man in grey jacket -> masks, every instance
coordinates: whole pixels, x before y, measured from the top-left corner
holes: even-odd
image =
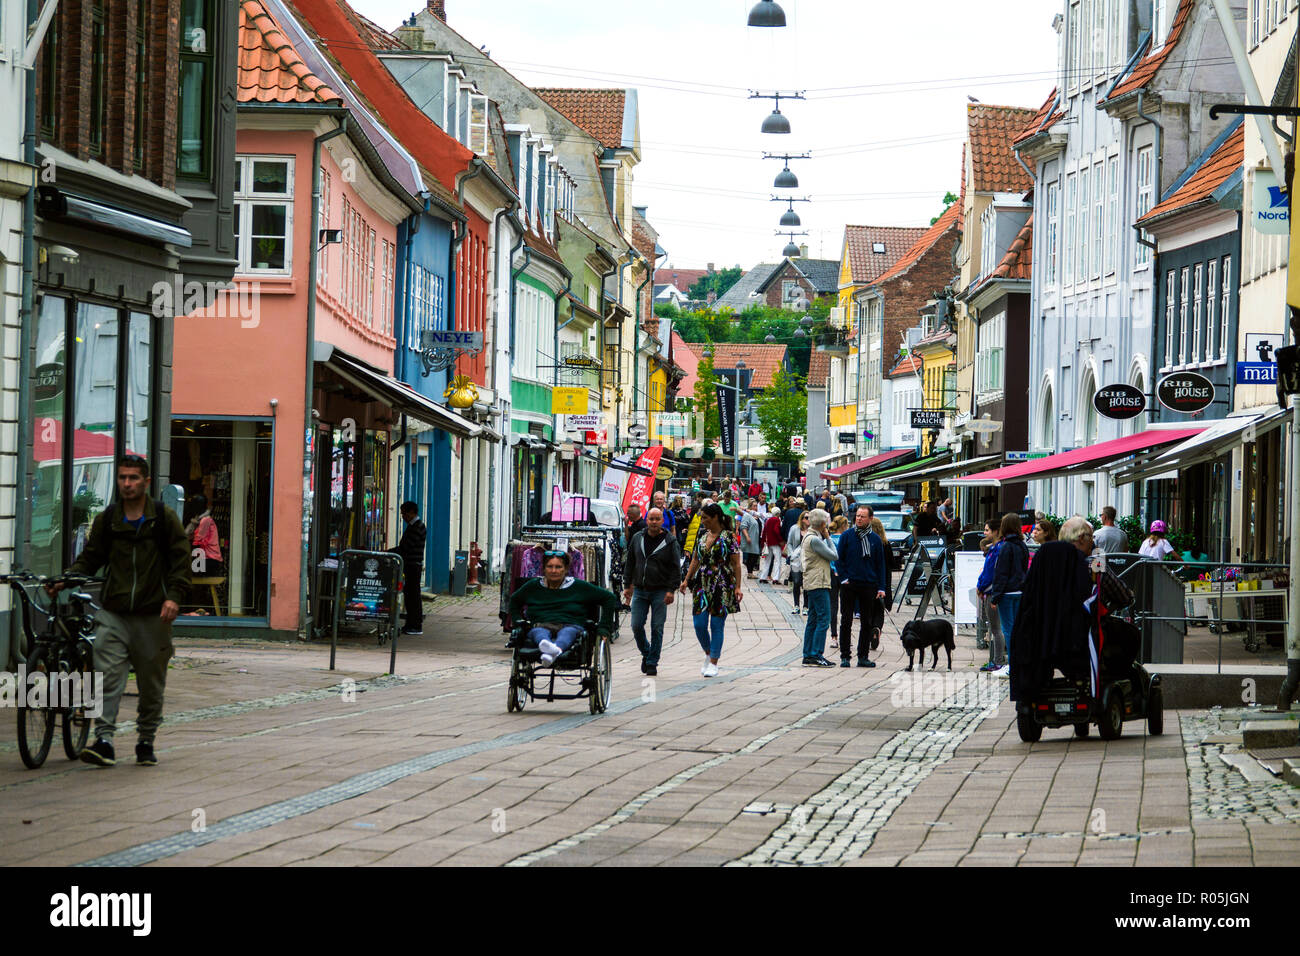
[[[631,606],[631,626],[637,645],[643,656],[641,671],[648,676],[655,676],[662,647],[664,626],[668,606],[672,604],[675,591],[681,586],[682,558],[675,537],[665,531],[663,513],[659,508],[651,508],[646,517],[646,529],[633,535],[629,544],[625,566],[627,586],[622,599]],[[651,618],[651,639],[646,641],[645,626],[647,615]]]

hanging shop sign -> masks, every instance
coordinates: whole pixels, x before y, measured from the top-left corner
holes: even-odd
[[[914,409],[910,411],[910,426],[916,429],[940,429],[945,426],[946,412],[935,409]]]
[[[581,415],[588,413],[589,401],[589,390],[584,387],[557,387],[552,389],[552,413],[556,414]]]
[[[584,414],[580,415],[569,415],[566,420],[566,429],[571,432],[580,432],[600,429],[603,424],[602,416],[598,414]]]
[[[1254,181],[1251,220],[1256,232],[1267,235],[1288,235],[1290,231],[1290,217],[1286,191],[1281,186],[1275,173],[1267,169],[1259,169],[1254,172]]]
[[[1178,413],[1190,414],[1202,411],[1213,402],[1215,391],[1213,383],[1204,376],[1193,372],[1177,372],[1166,376],[1157,383],[1156,394],[1158,399],[1165,408]]]
[[[857,436],[851,432],[840,432],[838,435],[838,443],[852,445],[856,444]]]
[[[1126,384],[1112,384],[1099,389],[1094,395],[1093,401],[1094,407],[1099,414],[1110,419],[1123,420],[1130,419],[1142,413],[1146,406],[1146,398],[1143,392],[1135,386]]]
[[[964,426],[966,431],[981,435],[997,433],[1002,427],[1002,422],[985,419],[972,419],[965,422]]]
[[[471,356],[480,354],[484,347],[484,336],[482,332],[439,330],[427,330],[421,333],[419,357],[424,368],[423,376],[427,377],[434,372],[449,369],[460,356]]]

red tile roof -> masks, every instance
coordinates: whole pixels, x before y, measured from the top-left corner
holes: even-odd
[[[885,373],[885,377],[893,378],[908,375],[916,374],[921,371],[923,364],[922,359],[917,355],[910,353],[901,357],[891,370]]]
[[[1003,278],[1019,280],[1028,280],[1032,278],[1032,235],[1033,217],[1032,212],[997,267],[991,274],[994,278]]]
[[[1137,222],[1144,223],[1174,212],[1209,200],[1212,194],[1235,172],[1242,167],[1244,159],[1244,123],[1231,132],[1223,143],[1181,187],[1153,208]]]
[[[677,394],[684,397],[692,397],[698,377],[698,357],[679,334],[674,331],[671,335],[671,357],[674,364],[686,371],[686,375],[681,381],[678,386]]]
[[[827,386],[829,375],[831,354],[827,352],[814,349],[810,355],[809,372],[807,378],[807,386],[811,388]]]
[[[534,92],[576,125],[593,136],[606,148],[619,150],[623,145],[623,123],[625,110],[626,90],[618,89],[534,88]]]
[[[1180,0],[1178,8],[1164,44],[1154,52],[1148,52],[1115,87],[1102,103],[1108,102],[1144,87],[1156,74],[1176,45],[1191,13],[1195,0]]]
[[[714,354],[713,361],[715,369],[734,369],[738,360],[744,360],[747,369],[753,370],[751,388],[762,389],[771,385],[775,371],[784,365],[787,349],[785,345],[739,343],[715,343],[711,347]],[[702,353],[707,343],[683,343],[698,359],[702,359]]]
[[[316,103],[341,102],[341,97],[308,68],[261,0],[243,0],[240,6],[240,24],[238,58],[237,99],[239,103]]]
[[[711,273],[706,269],[681,269],[673,267],[665,267],[656,270],[654,280],[655,285],[666,285],[671,284],[684,294],[688,294],[690,286]]]
[[[1018,146],[1025,141],[1051,128],[1055,123],[1064,118],[1065,114],[1063,110],[1058,109],[1053,112],[1053,107],[1057,105],[1057,89],[1053,88],[1046,100],[1027,125],[1013,138],[1012,147]]]
[[[1032,108],[988,105],[981,103],[967,103],[968,133],[967,147],[970,158],[970,174],[975,192],[1023,192],[1033,187],[1033,180],[1016,159],[1011,148],[1012,139],[1036,113]]]
[[[364,37],[373,49],[396,50],[406,50],[406,46],[395,36],[361,14],[354,10],[354,15],[366,32]]]
[[[852,283],[870,283],[894,264],[925,233],[925,227],[889,227],[858,225],[846,225],[845,230],[845,242],[847,247]],[[884,245],[884,253],[879,253],[872,250],[876,242]]]
[[[878,285],[886,281],[902,276],[908,271],[946,234],[959,228],[959,219],[961,212],[961,202],[954,202],[939,218],[890,269],[878,276],[872,285]]]

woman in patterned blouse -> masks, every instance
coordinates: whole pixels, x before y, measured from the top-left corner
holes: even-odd
[[[732,527],[731,519],[717,503],[710,503],[701,510],[701,534],[697,539],[690,566],[681,589],[684,593],[689,587],[693,593],[694,628],[706,658],[700,673],[706,677],[716,676],[724,635],[724,627],[727,614],[738,610],[742,595],[743,575],[740,550]]]

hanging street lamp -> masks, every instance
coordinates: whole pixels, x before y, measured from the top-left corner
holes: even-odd
[[[782,8],[773,0],[760,0],[749,12],[747,25],[751,27],[774,28],[787,27],[786,16]]]
[[[764,152],[763,159],[780,159],[785,162],[785,166],[781,172],[777,174],[773,184],[774,188],[783,189],[799,188],[799,180],[789,167],[790,159],[812,159],[811,154],[806,153],[797,155],[787,154],[772,154]]]
[[[804,93],[800,91],[789,93],[782,93],[778,91],[771,93],[764,93],[757,91],[750,91],[750,99],[760,98],[773,99],[775,103],[774,110],[763,122],[760,132],[774,134],[788,134],[792,131],[788,118],[781,113],[779,107],[781,99],[805,99]]]
[[[798,214],[793,210],[793,202],[812,202],[811,198],[801,198],[772,196],[770,201],[779,202],[787,202],[789,206],[788,210],[783,214],[779,222],[779,226],[784,227],[797,227],[801,225],[801,220]]]

